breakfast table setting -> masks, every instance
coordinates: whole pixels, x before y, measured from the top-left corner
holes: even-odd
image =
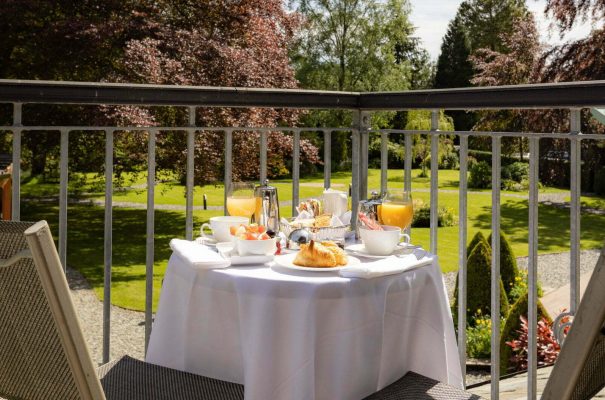
[[[214,217],[201,228],[200,237],[193,241],[174,239],[170,242],[171,251],[146,355],[147,362],[226,381],[244,384],[245,399],[362,399],[394,382],[410,371],[462,388],[462,379],[454,328],[447,295],[437,257],[412,243],[403,229],[410,224],[413,213],[410,193],[391,192],[362,202],[356,211],[357,229],[351,229],[351,212],[346,193],[328,189],[320,199],[308,199],[297,206],[297,218],[280,218],[276,189],[265,182],[261,185],[229,192],[226,207],[230,215]],[[243,199],[254,198],[245,207]],[[228,207],[233,198],[237,207]]]

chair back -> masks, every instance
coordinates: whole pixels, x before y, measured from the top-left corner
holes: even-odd
[[[0,397],[29,400],[56,399],[87,399],[101,400],[105,398],[81,331],[65,278],[48,225],[44,220],[35,224],[23,222],[0,222]]]
[[[577,311],[568,334],[565,339],[560,353],[549,378],[542,396],[542,400],[559,399],[570,399],[574,400],[589,399],[599,392],[605,385],[605,246],[602,251]]]

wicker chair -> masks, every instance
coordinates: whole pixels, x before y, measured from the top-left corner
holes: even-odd
[[[9,222],[0,222],[0,398],[30,400],[45,399],[123,400],[150,399],[244,399],[244,389],[242,385],[217,380],[154,365],[126,357],[105,365],[95,370],[82,334],[63,271],[47,223],[43,221],[37,223]]]
[[[597,262],[568,334],[564,341],[561,351],[549,378],[542,396],[542,400],[566,399],[579,400],[590,399],[605,387],[605,250],[604,246]]]

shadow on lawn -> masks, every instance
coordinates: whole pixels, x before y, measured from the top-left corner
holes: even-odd
[[[561,249],[568,249],[570,245],[570,216],[568,210],[546,205],[540,203],[538,218],[539,223],[538,242],[540,251],[566,251]],[[506,201],[501,204],[501,229],[516,242],[527,243],[528,239],[528,200],[520,201]],[[605,239],[605,215],[583,214],[581,218],[581,239],[583,248],[599,248]],[[484,206],[481,213],[477,215],[473,222],[477,228],[491,230],[492,206]]]
[[[88,205],[68,205],[68,236],[67,241],[68,265],[80,271],[93,286],[103,286],[104,250],[104,208]],[[146,210],[134,209],[114,208],[113,217],[112,264],[122,266],[112,270],[112,282],[140,281],[145,279],[145,275],[133,271],[126,267],[146,264]],[[173,237],[185,237],[185,216],[183,212],[155,210],[155,263],[166,262],[171,254],[169,242]],[[47,220],[56,240],[58,236],[58,206],[25,201],[22,205],[22,220],[36,221],[43,219]],[[157,279],[164,271],[154,273]]]

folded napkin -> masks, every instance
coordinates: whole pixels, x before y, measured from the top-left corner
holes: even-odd
[[[172,239],[170,242],[170,246],[174,253],[180,257],[183,260],[189,263],[194,267],[206,269],[224,268],[230,266],[230,261],[224,258],[216,252],[204,245],[191,241],[176,239]]]
[[[429,256],[425,251],[415,252],[415,253],[403,256],[392,256],[373,262],[367,263],[363,263],[344,268],[339,271],[341,276],[349,278],[361,278],[368,279],[388,275],[397,274],[415,268],[432,263],[433,257]]]

